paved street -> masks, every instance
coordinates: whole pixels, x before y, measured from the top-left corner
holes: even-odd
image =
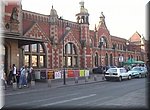
[[[23,92],[23,88],[20,92],[16,91],[9,93],[11,91],[7,91],[7,93],[5,93],[5,107],[8,108],[14,107],[21,108],[31,109],[32,108],[42,108],[46,107],[50,108],[54,107],[57,108],[59,107],[64,108],[69,107],[74,108],[78,107],[79,108],[83,107],[92,109],[95,108],[103,108],[101,107],[108,108],[114,108],[118,107],[129,108],[135,107],[133,108],[143,108],[147,107],[147,103],[146,92],[147,91],[146,82],[147,82],[145,78],[140,78],[142,79],[138,79],[126,80],[121,82],[111,81],[97,81],[96,83],[78,84],[72,84],[71,86],[67,86],[70,84],[64,86],[50,87],[52,88],[46,87],[46,86],[41,89],[33,89],[35,88],[30,89],[25,88]],[[44,82],[43,85],[45,84]]]

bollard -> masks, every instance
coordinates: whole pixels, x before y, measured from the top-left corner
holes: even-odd
[[[31,82],[31,87],[34,87],[35,85],[35,81],[33,79]]]
[[[85,76],[85,82],[88,82],[88,76]]]
[[[105,77],[103,75],[102,78],[103,82],[105,79]]]
[[[94,81],[97,81],[97,78],[95,74],[94,77]]]
[[[78,77],[75,77],[75,83],[78,83]]]
[[[51,79],[48,79],[48,87],[51,87]]]
[[[13,90],[16,90],[17,88],[17,83],[15,83],[17,82],[13,83]]]

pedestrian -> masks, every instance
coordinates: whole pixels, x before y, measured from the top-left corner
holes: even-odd
[[[28,69],[26,64],[25,67],[25,75],[23,83],[24,81],[24,87],[28,86],[28,79],[27,81],[28,73]]]
[[[14,82],[12,80],[13,74],[12,70],[10,70],[8,77],[8,84],[10,85]]]
[[[13,64],[12,75],[13,80],[12,78],[14,84],[14,82],[17,82],[16,73],[17,75],[17,69],[15,65],[16,64]]]
[[[2,86],[4,86],[4,89],[7,89],[7,85],[6,72],[5,74],[4,69],[1,68],[0,71],[1,78]]]
[[[28,75],[27,80],[28,78],[28,83],[32,82],[30,81],[33,80],[32,73],[33,75],[33,69],[31,65],[29,68]]]
[[[23,88],[22,87],[24,83],[23,81],[26,79],[24,79],[25,77],[25,67],[23,65],[20,70],[20,74],[19,83],[19,88]]]

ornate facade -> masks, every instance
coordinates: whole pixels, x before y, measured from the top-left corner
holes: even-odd
[[[5,70],[8,74],[12,64],[16,64],[17,68],[19,68],[23,65],[32,66],[36,69],[53,69],[72,68],[76,68],[81,69],[85,68],[90,69],[96,66],[105,65],[115,65],[120,66],[122,61],[126,61],[130,58],[135,58],[133,59],[138,60],[147,61],[147,56],[146,49],[147,41],[137,32],[134,33],[129,40],[111,35],[108,30],[105,21],[105,17],[102,11],[99,22],[98,26],[95,26],[95,29],[91,30],[89,28],[89,15],[88,11],[84,6],[84,2],[80,2],[80,12],[76,14],[77,22],[73,22],[62,18],[58,16],[57,12],[52,5],[50,12],[50,14],[48,15],[41,14],[25,10],[22,10],[22,6],[20,2],[16,2],[10,3],[8,1],[2,3],[2,8],[4,12],[2,25],[4,38],[3,43],[3,55],[4,59],[3,63],[4,63]]]

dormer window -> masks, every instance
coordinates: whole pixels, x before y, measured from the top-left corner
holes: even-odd
[[[101,37],[99,42],[103,42],[103,46],[104,48],[108,48],[108,46],[106,38],[103,36]]]

